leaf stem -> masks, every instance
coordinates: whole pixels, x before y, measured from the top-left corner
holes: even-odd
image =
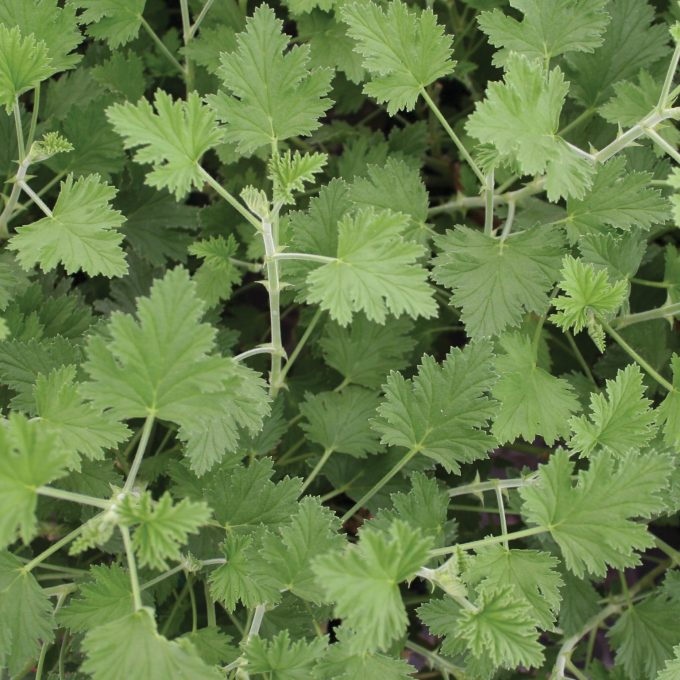
[[[130,538],[129,529],[125,526],[119,525],[119,527],[123,540],[130,577],[134,607],[135,611],[139,611],[143,607],[135,557]]]
[[[492,234],[494,223],[494,173],[493,170],[486,176],[484,196],[485,202],[485,210],[484,233],[489,236]]]
[[[451,127],[439,108],[424,88],[421,88],[421,94],[425,101],[453,142],[462,156],[468,164],[483,186],[486,184],[486,177],[467,150],[465,146]]]
[[[490,536],[486,538],[436,549],[430,551],[430,556],[432,557],[450,554],[458,549],[469,550],[488,545],[500,543],[507,543],[505,541],[516,540],[549,532],[547,528],[539,526],[513,532],[498,536]]]
[[[247,634],[247,641],[258,635],[263,619],[266,609],[266,604],[259,604],[256,608],[253,617],[253,619]]]
[[[234,356],[233,359],[236,362],[240,362],[244,360],[253,356],[264,354],[271,354],[277,350],[273,345],[268,344],[266,345],[262,345],[243,352],[239,354]]]
[[[673,103],[669,96],[673,82],[674,77],[680,60],[680,44],[676,43],[673,54],[671,58],[659,99],[658,104],[659,110],[663,110]]]
[[[31,571],[42,562],[78,537],[83,530],[85,526],[84,524],[78,527],[62,538],[47,549],[25,564],[21,569],[23,573],[28,573]]]
[[[642,368],[659,384],[669,392],[676,392],[674,386],[662,376],[640,355],[606,322],[600,321],[602,326],[608,335]]]
[[[496,489],[507,489],[518,488],[532,483],[533,479],[531,476],[526,478],[495,479],[483,482],[476,482],[456,487],[449,489],[448,494],[450,498],[471,494],[476,495],[482,492],[489,491],[496,491]]]
[[[325,449],[321,457],[311,472],[304,481],[300,490],[300,496],[305,491],[317,476],[327,462],[334,451],[334,449],[329,447],[330,448]]]
[[[19,160],[20,164],[26,157],[26,149],[24,140],[23,127],[18,97],[16,97],[13,106],[13,110],[17,142]]]
[[[680,163],[680,153],[672,146],[654,129],[646,129],[645,134],[661,149],[677,163]]]
[[[259,231],[262,229],[259,221],[227,190],[209,173],[200,165],[198,169],[201,175],[209,185],[253,226]]]
[[[34,89],[33,106],[30,125],[26,143],[26,147],[30,149],[33,142],[34,141],[38,118],[40,102],[41,85],[39,82]]]
[[[285,354],[282,341],[280,305],[280,278],[279,263],[274,256],[277,251],[277,245],[272,228],[272,223],[268,220],[262,220],[261,228],[265,251],[265,260],[267,276],[267,288],[269,300],[271,344],[275,351],[271,353],[270,388],[270,395],[275,396],[283,384],[280,376],[282,363],[282,358]]]
[[[273,259],[278,260],[298,260],[311,261],[326,264],[336,262],[338,258],[308,253],[286,252],[278,252],[273,255]]]
[[[144,424],[141,437],[127,478],[123,489],[123,493],[129,492],[133,487],[147,447],[155,420],[155,413],[149,413],[146,418]]]
[[[69,501],[102,509],[108,509],[110,502],[106,500],[82,494],[47,486],[41,486],[36,489],[36,494],[61,500]]]
[[[670,319],[675,315],[680,313],[680,303],[673,303],[661,307],[616,318],[611,323],[611,327],[620,329],[638,323],[658,319]]]
[[[505,549],[509,551],[509,542],[507,538],[508,531],[504,505],[503,492],[499,485],[496,485],[495,489],[495,493],[497,501],[499,512],[501,527],[502,536],[507,537],[503,542]]]
[[[283,367],[280,376],[280,380],[283,381],[297,359],[300,353],[309,339],[323,313],[322,309],[318,308],[290,356]]]
[[[214,3],[214,0],[206,0],[206,1],[196,19],[191,27],[190,27],[188,35],[189,39],[193,39],[197,31],[208,12]]]
[[[160,51],[179,73],[184,77],[186,73],[185,69],[170,51],[144,17],[140,15],[139,17],[142,26],[153,41]]]
[[[606,619],[613,615],[620,613],[621,609],[621,604],[610,604],[586,622],[582,628],[576,633],[565,640],[560,649],[551,676],[552,680],[565,680],[565,668],[568,660],[570,659],[574,649],[581,639],[590,632],[593,628],[600,627]]]
[[[513,200],[508,201],[508,210],[507,215],[500,237],[501,242],[505,241],[511,232],[514,220],[516,208],[516,202]]]
[[[18,184],[21,190],[23,190],[40,209],[44,213],[46,217],[50,218],[54,217],[52,211],[32,189],[25,180],[19,180]]]
[[[455,678],[464,678],[463,669],[456,666],[450,661],[440,656],[434,651],[426,648],[410,640],[406,640],[405,646],[412,651],[426,659],[430,666],[451,675]]]
[[[341,524],[345,522],[353,516],[357,510],[363,507],[368,500],[369,500],[379,491],[404,467],[414,458],[420,450],[420,446],[414,446],[406,452],[402,458],[367,492],[342,516],[340,520]]]

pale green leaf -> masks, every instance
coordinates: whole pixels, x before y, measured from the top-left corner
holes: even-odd
[[[23,570],[24,563],[9,552],[0,552],[0,628],[6,636],[4,640],[9,645],[0,649],[0,670],[5,667],[11,676],[20,675],[28,663],[36,659],[40,651],[41,643],[48,643],[52,641],[54,623],[52,617],[52,607],[49,599],[32,574]]]
[[[591,52],[602,44],[602,35],[610,18],[606,11],[607,0],[552,0],[548,2],[541,0],[510,0],[510,5],[523,14],[521,22],[498,9],[480,14],[478,18],[479,27],[488,37],[490,43],[499,49],[494,56],[494,64],[501,65],[506,61],[510,52],[516,52],[531,58],[538,58],[547,62],[552,58],[568,52]]]
[[[413,327],[413,322],[406,317],[390,318],[382,325],[368,320],[364,314],[355,314],[352,322],[346,329],[334,322],[325,324],[324,335],[320,341],[325,362],[341,374],[347,382],[375,389],[385,382],[385,378],[390,370],[400,370],[406,367],[408,357],[415,345],[415,341],[409,334]]]
[[[61,3],[57,0],[1,0],[0,5],[0,23],[7,28],[19,27],[22,36],[32,35],[37,42],[42,42],[47,46],[51,69],[53,73],[73,68],[83,56],[73,51],[82,42],[83,37],[79,29],[75,6],[71,3]]]
[[[638,565],[639,558],[635,551],[642,551],[654,545],[654,540],[643,523],[636,522],[635,518],[647,518],[665,507],[661,494],[667,486],[673,463],[666,455],[652,452],[614,457],[607,452],[592,456],[589,469],[578,472],[576,485],[571,481],[575,466],[565,451],[556,451],[547,464],[541,465],[537,482],[520,488],[520,493],[524,502],[523,511],[530,522],[546,528],[560,547],[568,568],[580,578],[585,572],[604,577],[608,566],[621,569]]]
[[[49,77],[53,72],[48,50],[44,43],[36,41],[33,35],[23,36],[18,27],[10,28],[0,23],[0,105],[4,105],[7,111],[11,110],[18,97],[25,92],[35,87],[43,80]]]
[[[73,175],[69,175],[61,184],[59,195],[51,214],[31,224],[19,227],[9,242],[9,248],[17,252],[17,259],[26,270],[37,263],[46,273],[61,263],[69,274],[82,270],[91,275],[122,276],[128,271],[125,254],[121,246],[124,237],[117,229],[125,222],[122,214],[110,206],[117,192],[115,188],[102,182],[99,175],[91,175],[74,180]]]
[[[186,544],[189,534],[198,533],[200,527],[206,524],[211,516],[211,509],[204,502],[195,502],[185,498],[174,504],[171,497],[166,491],[158,501],[154,501],[149,492],[144,492],[139,498],[127,493],[119,506],[118,511],[121,525],[128,527],[133,527],[132,544],[141,565],[160,570],[169,569],[168,560],[181,561],[181,548]]]
[[[414,318],[435,316],[436,307],[425,269],[416,262],[424,248],[401,237],[408,224],[408,217],[387,211],[376,212],[371,209],[364,209],[342,219],[338,226],[337,259],[314,270],[306,277],[309,288],[306,296],[309,303],[319,303],[322,309],[329,310],[332,318],[342,325],[347,325],[355,312],[363,311],[370,320],[384,323],[388,313],[398,316],[405,313]]]
[[[245,647],[245,655],[247,662],[247,669],[249,673],[262,674],[270,680],[307,680],[313,676],[313,668],[316,662],[325,651],[328,644],[327,637],[317,637],[308,642],[303,639],[291,641],[288,630],[284,630],[270,640],[264,640],[258,636],[251,637]]]
[[[539,435],[550,445],[569,434],[569,418],[579,410],[579,403],[575,392],[567,380],[556,377],[537,364],[536,352],[529,337],[516,333],[502,336],[500,342],[505,354],[497,356],[496,367],[499,378],[491,392],[500,406],[495,417],[492,432],[499,442],[510,442],[520,436],[530,443]]]
[[[344,625],[357,634],[356,644],[366,651],[387,649],[393,640],[405,632],[407,621],[406,611],[399,590],[398,584],[413,577],[418,569],[427,561],[431,540],[420,536],[404,523],[395,521],[387,533],[368,529],[362,530],[359,544],[347,546],[344,552],[327,554],[317,559],[313,568],[328,598],[335,602],[335,615],[344,620]]]
[[[466,127],[469,134],[483,144],[493,144],[502,160],[514,162],[522,173],[532,175],[545,174],[548,197],[552,202],[564,197],[582,197],[590,185],[594,167],[589,161],[577,155],[558,134],[560,115],[568,90],[568,85],[559,66],[547,72],[540,62],[512,53],[508,58],[503,82],[493,82],[488,85],[484,101],[478,103],[475,112],[469,117]]]
[[[224,122],[224,139],[237,145],[239,151],[248,155],[262,146],[270,146],[294,136],[308,135],[320,126],[320,119],[332,102],[326,96],[330,89],[331,69],[309,69],[309,45],[296,46],[286,51],[290,39],[282,31],[283,24],[268,5],[260,5],[246,23],[246,30],[237,36],[238,49],[230,53],[223,53],[218,74],[225,88],[217,94],[208,96],[207,100],[220,120]]]
[[[584,235],[594,232],[606,233],[610,227],[627,231],[635,227],[647,230],[656,224],[665,222],[669,213],[669,204],[659,191],[650,186],[651,174],[627,170],[625,157],[617,157],[600,166],[594,177],[592,185],[588,191],[581,199],[569,198],[567,205],[567,227],[575,240]]]
[[[40,375],[35,383],[34,394],[37,413],[46,431],[54,435],[56,445],[71,457],[71,467],[79,468],[81,454],[90,459],[102,459],[106,450],[113,448],[126,439],[131,434],[124,425],[109,417],[107,413],[99,411],[91,406],[80,397],[75,379],[75,369],[72,365],[52,370],[48,375]]]
[[[221,141],[221,135],[217,127],[214,115],[194,91],[189,94],[186,101],[173,101],[172,97],[160,89],[155,92],[154,103],[155,108],[144,98],[134,105],[130,103],[112,105],[107,111],[108,118],[117,133],[123,137],[125,149],[136,149],[134,159],[141,164],[150,164],[153,168],[147,175],[146,181],[151,187],[166,188],[180,200],[194,187],[202,188],[204,180],[199,163],[202,156]]]
[[[281,589],[286,589],[302,599],[317,603],[323,601],[323,589],[316,580],[311,565],[316,557],[339,549],[344,545],[344,541],[338,532],[339,522],[331,510],[322,506],[319,500],[313,497],[307,497],[301,500],[289,524],[281,527],[277,533],[269,532],[264,536],[261,554],[268,567],[268,572]]]
[[[117,48],[136,38],[142,25],[142,15],[145,8],[146,0],[73,0],[76,6],[85,10],[80,16],[82,22],[88,25],[88,35],[101,40],[105,40],[111,49]]]
[[[465,325],[467,334],[474,339],[497,335],[509,327],[518,327],[527,311],[542,314],[547,310],[549,293],[557,278],[564,247],[563,237],[558,230],[536,227],[520,232],[503,241],[467,227],[459,226],[436,239],[440,252],[434,260],[434,276],[437,282],[453,290],[452,305],[462,308],[461,318]]]
[[[241,428],[256,433],[270,408],[262,379],[247,367],[214,353],[216,330],[201,321],[204,309],[196,293],[196,286],[184,269],[176,268],[154,283],[149,296],[138,299],[137,318],[118,312],[112,315],[106,329],[106,337],[99,335],[90,338],[85,368],[91,379],[81,389],[97,409],[111,409],[111,415],[122,420],[150,415],[180,424],[179,437],[187,443],[187,453],[193,469],[201,474],[222,458],[225,452],[236,447]]]
[[[495,378],[491,365],[492,357],[490,344],[482,342],[468,345],[463,349],[453,348],[441,364],[429,355],[424,355],[416,375],[411,380],[396,372],[391,372],[385,386],[385,400],[379,408],[374,427],[382,436],[382,441],[392,446],[400,446],[417,451],[441,464],[448,471],[458,472],[461,464],[483,458],[496,442],[485,430],[495,410],[495,402],[487,397]]]
[[[357,43],[357,50],[363,57],[363,65],[372,76],[371,80],[364,88],[364,92],[381,103],[386,103],[388,112],[392,115],[400,110],[412,110],[418,98],[428,85],[451,73],[455,65],[451,58],[452,52],[452,39],[446,35],[431,9],[421,10],[412,9],[400,0],[392,0],[384,11],[379,5],[369,0],[343,5],[341,16],[349,27],[348,33]]]
[[[142,677],[146,680],[198,680],[217,680],[224,677],[219,670],[204,663],[196,653],[195,649],[186,641],[170,641],[158,633],[152,610],[144,607],[134,613],[91,629],[86,635],[82,643],[86,658],[82,665],[82,670],[90,674],[94,680],[128,680],[135,677]]]
[[[532,615],[540,629],[552,629],[561,604],[560,589],[563,583],[560,574],[556,571],[559,561],[551,554],[535,550],[508,549],[499,545],[490,545],[479,549],[477,555],[466,564],[465,579],[472,587],[483,581],[491,589],[510,585],[515,597],[520,600],[525,600],[530,606]]]
[[[320,445],[327,451],[333,451],[350,455],[357,458],[363,458],[368,454],[376,453],[379,447],[377,435],[371,430],[369,421],[375,414],[380,401],[372,392],[358,387],[349,387],[340,392],[325,392],[314,395],[307,395],[305,401],[300,404],[300,413],[304,419],[301,426],[309,440]]]
[[[616,455],[622,455],[631,450],[642,450],[656,434],[655,414],[650,407],[652,402],[644,396],[645,388],[642,381],[642,375],[636,363],[618,371],[615,380],[606,380],[606,396],[596,392],[591,393],[590,402],[591,417],[583,416],[571,419],[569,425],[574,433],[569,445],[573,450],[584,456],[589,456],[595,451],[604,450]]]
[[[624,668],[629,678],[656,678],[666,661],[672,658],[674,646],[680,644],[680,630],[677,624],[680,613],[680,603],[666,598],[660,595],[655,595],[628,607],[608,632],[608,637],[616,652],[616,664]],[[675,676],[669,675],[670,680]]]
[[[38,495],[35,489],[65,475],[70,457],[69,453],[55,446],[54,437],[50,434],[37,422],[17,413],[12,413],[7,421],[0,421],[0,547],[4,547],[14,542],[18,534],[26,544],[34,537],[37,522],[35,514]]]
[[[67,604],[58,613],[58,621],[74,632],[85,632],[100,625],[102,621],[113,621],[132,614],[134,610],[134,604],[130,582],[130,574],[119,566],[114,564],[109,566],[101,565],[92,565],[89,574],[93,579],[79,585],[78,592],[79,597],[71,596]]]

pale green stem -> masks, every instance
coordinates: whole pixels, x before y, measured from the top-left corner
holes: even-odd
[[[659,99],[658,106],[659,110],[663,110],[670,105],[671,105],[673,100],[669,98],[670,91],[672,86],[674,77],[680,60],[680,45],[676,44],[674,50],[665,78]]]
[[[648,131],[660,123],[667,119],[678,115],[679,109],[668,109],[661,111],[655,109],[646,116],[637,124],[632,127],[601,150],[592,155],[593,161],[597,163],[603,163],[625,148],[629,146]]]
[[[610,337],[642,368],[659,384],[671,393],[676,391],[673,385],[664,378],[640,355],[606,322],[600,321],[601,325]]]
[[[619,329],[638,323],[658,319],[670,319],[675,315],[680,313],[680,303],[674,303],[657,308],[616,318],[611,323],[611,327]],[[660,287],[666,287],[665,285]]]
[[[42,200],[31,188],[24,180],[18,181],[18,183],[21,190],[23,190],[48,218],[54,217],[52,211]]]
[[[494,491],[497,489],[508,489],[517,488],[531,484],[533,480],[532,476],[525,478],[497,479],[482,482],[476,482],[460,486],[453,488],[448,491],[449,498],[470,494],[475,495],[487,491]]]
[[[495,493],[497,501],[499,511],[502,535],[507,537],[508,532],[507,527],[507,522],[506,518],[504,505],[503,492],[501,488],[497,485],[495,489]],[[509,541],[507,539],[503,541],[506,550],[509,550]]]
[[[680,164],[680,153],[653,129],[646,129],[645,133],[654,143],[676,162]]]
[[[304,347],[309,339],[324,311],[319,308],[315,313],[293,351],[283,367],[280,376],[280,380],[283,381],[297,359],[301,351]]]
[[[126,526],[118,525],[122,536],[125,549],[129,572],[133,598],[134,607],[135,611],[139,611],[143,607],[135,557],[130,538],[129,530]]]
[[[188,0],[180,0],[180,4],[182,23],[182,30],[183,40],[185,47],[192,40],[190,14],[189,11]],[[188,56],[185,55],[184,64],[184,72],[186,84],[186,89],[187,93],[191,92],[194,88],[194,72],[193,65]]]
[[[217,627],[215,604],[212,596],[208,582],[204,580],[203,582],[204,590],[204,597],[206,604],[206,609],[207,627]]]
[[[665,281],[654,281],[632,277],[630,281],[635,284],[650,287],[666,289],[673,287],[672,283]]]
[[[254,614],[252,622],[247,635],[247,641],[259,635],[259,631],[261,626],[266,609],[266,604],[259,604],[256,608]]]
[[[485,210],[484,233],[489,236],[492,234],[494,222],[494,174],[493,170],[486,176],[484,196],[485,202]]]
[[[283,347],[281,330],[279,262],[274,257],[277,251],[277,245],[270,221],[262,220],[261,228],[265,250],[265,259],[267,275],[267,289],[269,301],[271,344],[275,350],[271,356],[270,385],[270,394],[274,397],[282,385],[280,374],[282,363],[282,356],[286,353]]]
[[[327,462],[334,451],[334,448],[328,448],[324,450],[323,454],[311,472],[302,484],[300,491],[300,496],[306,490],[318,475]]]
[[[586,109],[578,116],[572,120],[564,127],[558,132],[558,136],[563,136],[565,135],[579,125],[584,121],[587,120],[593,116],[597,109],[591,107]]]
[[[277,351],[275,347],[271,345],[262,345],[243,352],[233,357],[233,361],[240,362],[244,360],[253,356],[264,354],[271,354]]]
[[[198,165],[198,171],[204,179],[211,187],[252,225],[259,231],[262,229],[259,221],[228,191],[203,168]]]
[[[582,628],[575,634],[567,638],[563,643],[559,651],[551,676],[551,680],[565,680],[565,667],[579,641],[595,627],[600,627],[606,619],[613,615],[618,614],[621,610],[621,605],[617,604],[611,604],[586,622]]]
[[[26,149],[24,140],[23,127],[21,117],[21,113],[18,96],[14,100],[13,110],[19,158],[20,164],[26,156]]]
[[[81,525],[75,529],[34,558],[25,564],[20,570],[24,573],[28,573],[42,562],[78,537],[86,525]]]
[[[206,0],[206,1],[196,19],[194,23],[190,28],[188,37],[192,40],[208,12],[214,3],[214,0]]]
[[[164,56],[175,68],[184,77],[186,74],[185,69],[170,51],[144,17],[140,15],[139,18],[144,29]]]
[[[110,502],[106,500],[82,494],[46,486],[36,487],[36,493],[40,495],[66,501],[69,501],[102,509],[108,509]]]
[[[308,253],[284,252],[279,252],[274,254],[273,258],[276,260],[298,260],[311,261],[326,264],[338,261],[338,258]]]
[[[501,242],[505,241],[511,232],[514,220],[516,208],[516,204],[515,201],[508,201],[508,211],[506,219],[500,237]]]
[[[484,186],[486,182],[486,177],[467,150],[465,146],[449,124],[436,104],[423,87],[421,94],[425,101],[449,136],[454,143],[462,157],[463,157],[479,180]]]
[[[356,511],[364,507],[365,503],[369,500],[379,491],[404,467],[414,458],[417,453],[421,450],[419,446],[415,446],[407,451],[401,459],[366,493],[341,517],[340,522],[344,523],[354,515]]]
[[[129,492],[133,487],[147,447],[148,445],[156,415],[150,413],[145,420],[141,436],[136,453],[123,489],[123,493]]]
[[[499,536],[493,536],[478,540],[445,547],[433,550],[428,554],[432,557],[450,554],[459,549],[465,550],[469,550],[489,545],[501,543],[512,540],[516,540],[540,534],[547,533],[549,530],[543,527],[534,527],[509,533]]]
[[[465,680],[464,671],[447,659],[438,655],[437,653],[407,639],[405,645],[407,648],[425,658],[428,662],[430,666],[438,670],[452,675],[458,680]]]
[[[40,90],[41,86],[39,82],[34,90],[33,104],[33,108],[29,130],[27,138],[26,146],[29,150],[33,142],[34,141],[38,118],[40,102]]]

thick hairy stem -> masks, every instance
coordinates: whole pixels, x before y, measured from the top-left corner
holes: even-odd
[[[506,543],[511,540],[516,540],[540,534],[547,533],[548,529],[541,527],[533,527],[526,529],[517,531],[498,536],[489,537],[466,543],[458,544],[437,549],[430,551],[430,556],[434,557],[437,556],[450,554],[459,549],[468,550],[488,545],[500,543]]]

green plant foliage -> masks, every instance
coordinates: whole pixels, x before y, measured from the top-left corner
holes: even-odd
[[[0,679],[12,680],[678,680],[680,676],[680,236],[680,5],[672,0],[287,0],[0,0]]]

